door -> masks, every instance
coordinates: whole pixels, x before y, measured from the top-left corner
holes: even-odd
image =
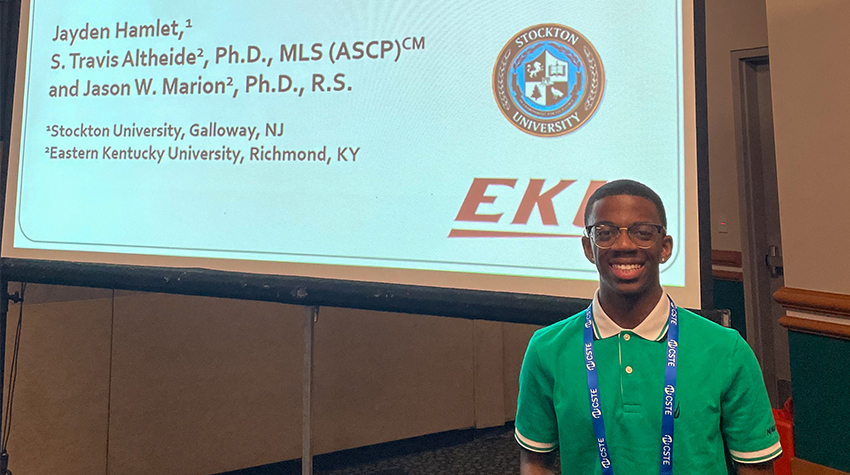
[[[744,270],[744,286],[747,315],[747,328],[748,340],[760,362],[771,401],[774,406],[781,406],[791,393],[790,372],[787,331],[777,323],[785,311],[773,298],[773,294],[784,285],[782,262],[782,249],[773,129],[769,61],[766,48],[733,52],[733,72],[735,79],[737,104],[736,117],[738,144],[739,194]]]

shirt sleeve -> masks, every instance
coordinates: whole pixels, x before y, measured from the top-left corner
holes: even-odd
[[[541,363],[536,346],[536,339],[532,338],[528,345],[521,369],[515,426],[515,438],[521,446],[531,451],[544,453],[553,451],[558,446],[558,434],[552,395],[553,391],[553,380],[551,375]]]
[[[749,346],[737,333],[735,343],[729,363],[732,368],[731,381],[721,400],[721,429],[732,459],[739,463],[751,464],[767,462],[780,456],[782,451],[764,381],[757,359]]]

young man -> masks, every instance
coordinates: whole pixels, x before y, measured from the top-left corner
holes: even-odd
[[[659,265],[670,258],[674,242],[666,233],[666,216],[660,197],[645,185],[629,180],[617,180],[601,187],[589,198],[585,214],[586,236],[582,239],[585,255],[598,269],[600,284],[589,310],[537,331],[530,341],[521,371],[515,436],[522,448],[521,471],[522,475],[553,474],[554,449],[560,449],[561,474],[628,474],[727,475],[725,455],[727,448],[740,474],[773,474],[771,461],[782,454],[760,368],[748,344],[733,330],[724,328],[684,309],[676,307],[659,283]]]

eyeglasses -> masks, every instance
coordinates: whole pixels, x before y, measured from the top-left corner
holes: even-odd
[[[622,230],[626,230],[631,241],[637,246],[642,249],[647,249],[653,246],[659,236],[663,236],[666,232],[664,226],[654,224],[640,223],[635,223],[628,227],[620,227],[609,224],[598,224],[585,227],[585,236],[589,238],[599,249],[607,249],[613,247]]]

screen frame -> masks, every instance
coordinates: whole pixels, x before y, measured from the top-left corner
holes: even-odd
[[[352,308],[545,325],[579,312],[589,304],[588,299],[494,291],[476,290],[265,274],[257,274],[182,267],[156,267],[41,260],[3,257],[0,261],[0,280],[166,293],[265,301],[302,305]],[[695,129],[699,248],[700,309],[713,309],[711,253],[705,29],[705,0],[693,0]],[[0,63],[0,103],[3,107],[0,125],[0,220],[5,212],[6,192],[18,43],[21,1],[1,2],[3,14],[0,19],[10,25],[0,39],[0,56],[10,59]]]

